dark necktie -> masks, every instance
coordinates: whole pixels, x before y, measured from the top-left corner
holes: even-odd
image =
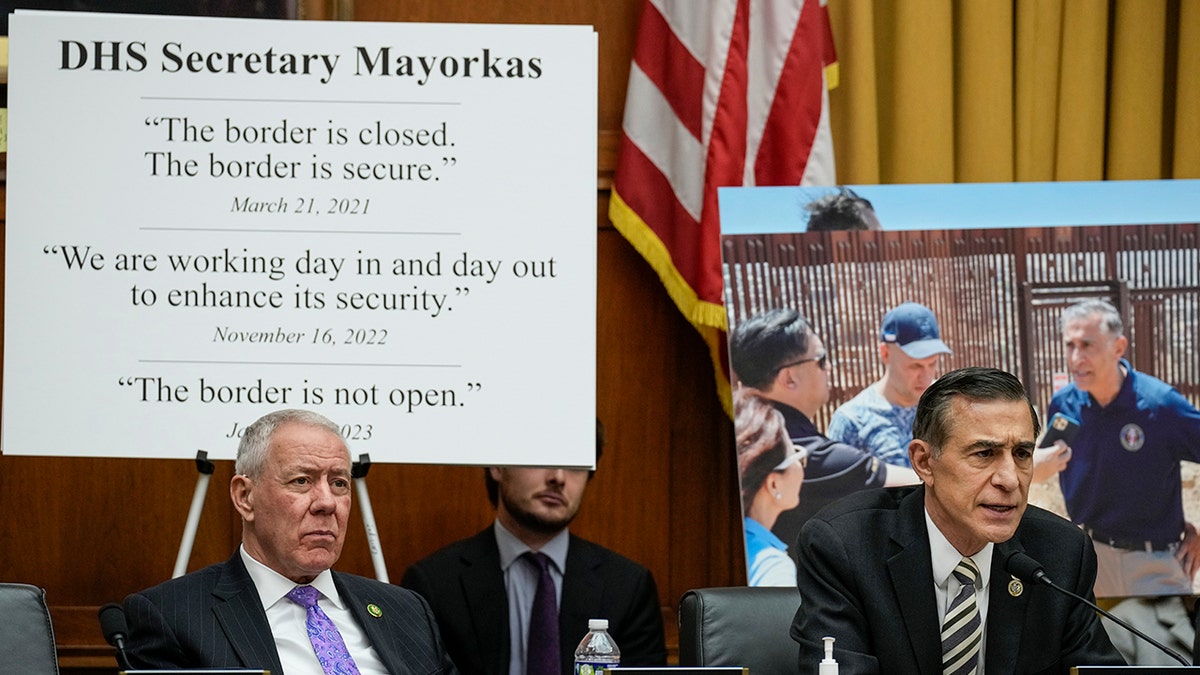
[[[968,675],[978,672],[978,665],[982,634],[981,620],[975,594],[975,583],[979,573],[974,561],[968,557],[964,557],[953,571],[953,575],[962,585],[957,596],[953,600],[947,610],[941,633],[942,647],[943,675]]]
[[[538,583],[530,615],[526,656],[526,675],[561,675],[560,670],[558,611],[555,584],[550,572],[551,560],[543,553],[526,552],[521,557],[538,570]]]
[[[308,635],[316,655],[326,675],[360,675],[337,627],[317,604],[319,591],[311,586],[298,586],[288,593],[286,597],[307,609],[306,626]]]

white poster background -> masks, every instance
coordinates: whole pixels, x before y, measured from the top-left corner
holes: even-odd
[[[590,27],[301,22],[18,12],[10,21],[9,135],[2,449],[7,454],[189,458],[202,448],[214,458],[232,458],[240,429],[267,411],[291,406],[318,410],[342,426],[354,454],[369,452],[373,462],[589,465],[594,464],[595,296],[596,35]]]

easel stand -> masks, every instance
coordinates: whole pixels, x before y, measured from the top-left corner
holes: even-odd
[[[195,462],[199,474],[180,545],[173,572],[172,578],[182,577],[186,572],[187,564],[191,554],[208,486],[212,475],[215,469],[213,463],[207,460],[207,451],[199,450],[196,455]]]
[[[212,462],[208,461],[206,451],[197,451],[195,462],[199,474],[176,560],[172,578],[184,576],[190,558],[209,483],[215,468]],[[373,512],[365,480],[371,465],[369,454],[361,454],[358,462],[352,464],[351,474],[355,485],[376,577],[380,581],[388,583],[389,579]]]
[[[371,466],[369,454],[360,454],[360,460],[352,464],[351,474],[354,479],[356,491],[359,501],[359,508],[361,512],[367,536],[368,545],[377,578],[380,582],[389,583],[389,579],[374,515],[366,485],[365,478]]]

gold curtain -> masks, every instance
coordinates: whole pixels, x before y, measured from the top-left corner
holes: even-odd
[[[1200,178],[1200,0],[828,0],[838,54],[841,85],[831,92],[831,115],[839,182],[848,184],[986,182],[1124,179]]]

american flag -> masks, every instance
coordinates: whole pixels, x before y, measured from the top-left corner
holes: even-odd
[[[717,377],[718,392],[728,411],[730,398],[725,342],[726,316],[722,303],[722,279],[717,188],[723,186],[788,185],[833,185],[836,181],[828,114],[828,89],[836,85],[836,61],[826,6],[817,0],[645,0],[628,86],[621,145],[609,210],[610,220],[657,272],[676,305],[708,342]]]

